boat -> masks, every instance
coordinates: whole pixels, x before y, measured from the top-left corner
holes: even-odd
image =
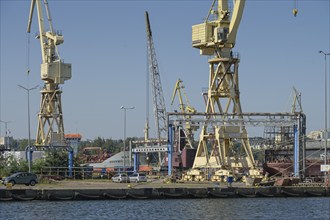
[[[292,160],[292,162],[284,161],[278,161],[274,162],[265,162],[263,165],[264,172],[266,172],[271,176],[291,176],[294,172],[294,164]],[[325,162],[320,161],[316,161],[311,160],[307,161],[306,160],[306,165],[305,176],[308,177],[318,177],[323,175],[321,171],[320,166]]]

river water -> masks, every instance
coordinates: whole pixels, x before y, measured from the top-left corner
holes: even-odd
[[[236,198],[232,199],[228,198],[222,199],[173,199],[151,200],[105,200],[63,201],[40,201],[16,202],[0,202],[0,219],[35,219],[33,220],[46,219],[48,220],[59,219],[63,220],[70,219],[142,219],[146,220],[151,219],[191,219],[195,220],[204,219],[232,219],[236,220],[243,219],[307,219],[330,219],[330,198],[323,197],[293,198]]]

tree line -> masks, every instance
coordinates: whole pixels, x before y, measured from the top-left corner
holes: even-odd
[[[99,147],[105,152],[111,154],[115,154],[123,150],[124,144],[122,139],[117,140],[111,139],[107,139],[98,137],[93,140],[84,140],[79,143],[78,148],[78,155],[74,159],[74,166],[78,167],[81,163],[80,157],[83,148],[88,147]],[[68,152],[64,149],[59,149],[55,150],[50,150],[45,152],[45,158],[38,159],[33,162],[31,167],[31,171],[35,173],[40,173],[44,167],[68,167]],[[29,168],[28,167],[28,162],[23,159],[17,160],[13,155],[5,156],[4,152],[0,151],[0,177],[7,176],[13,173],[18,172],[27,172]],[[28,145],[28,139],[15,139],[10,146],[12,150],[20,151],[24,151]],[[125,146],[128,147],[130,141],[139,140],[139,138],[134,137],[128,138],[126,140]],[[34,139],[30,141],[34,144]]]
[[[84,147],[99,147],[105,150],[109,153],[114,154],[112,153],[117,153],[123,150],[124,144],[123,140],[122,139],[116,140],[109,138],[105,139],[105,138],[98,137],[93,140],[84,140],[79,143],[78,148],[80,152]],[[12,144],[10,146],[12,150],[22,151],[26,151],[25,150],[28,145],[28,139],[14,139]],[[126,138],[126,147],[128,147],[130,141],[141,140],[144,138],[131,137]],[[34,143],[35,140],[31,140],[31,143]]]

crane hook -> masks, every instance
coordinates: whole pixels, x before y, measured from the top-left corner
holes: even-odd
[[[294,8],[292,12],[295,18],[297,16],[298,10],[297,8]]]
[[[297,0],[294,0],[294,10],[293,8],[292,12],[294,16],[295,17],[296,17],[298,13],[298,9],[297,4],[298,3]]]

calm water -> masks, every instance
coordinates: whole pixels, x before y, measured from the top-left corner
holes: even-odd
[[[183,199],[143,200],[111,200],[89,201],[40,201],[18,202],[0,202],[0,219],[45,219],[49,220],[56,219],[152,219],[213,219],[281,219],[330,219],[330,198],[244,198],[240,199]]]

